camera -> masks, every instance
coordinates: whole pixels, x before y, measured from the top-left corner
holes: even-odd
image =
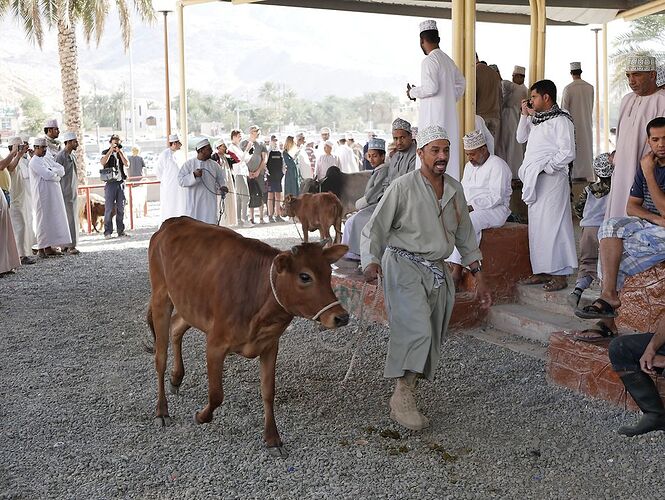
[[[527,103],[526,104],[527,108],[532,109],[533,109],[533,105],[531,100],[527,100]]]

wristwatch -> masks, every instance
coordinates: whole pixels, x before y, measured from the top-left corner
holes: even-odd
[[[482,271],[482,267],[479,263],[478,266],[474,269],[470,269],[471,274],[474,275],[479,272]]]

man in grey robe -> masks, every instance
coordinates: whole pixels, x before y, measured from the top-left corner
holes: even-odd
[[[445,262],[457,245],[463,264],[469,267],[477,282],[476,293],[482,308],[491,306],[491,296],[482,277],[480,262],[481,256],[461,184],[446,173],[450,150],[450,142],[446,131],[438,125],[430,125],[419,130],[417,153],[421,162],[421,168],[404,175],[391,183],[362,232],[361,251],[362,265],[368,282],[383,276],[383,286],[390,327],[390,339],[383,377],[396,379],[395,389],[390,401],[390,415],[393,420],[412,430],[419,430],[429,426],[429,420],[418,411],[414,395],[417,377],[433,378],[440,355],[441,342],[450,318],[454,301],[454,288],[451,275]]]
[[[64,144],[64,149],[59,152],[55,157],[55,161],[64,167],[65,172],[64,176],[60,179],[60,185],[62,192],[67,216],[67,220],[71,237],[71,243],[62,248],[63,252],[70,255],[76,255],[80,253],[76,246],[78,234],[78,215],[77,194],[78,184],[76,160],[74,153],[78,147],[78,142],[75,132],[68,131],[64,133],[62,137]]]
[[[527,99],[528,89],[524,84],[525,76],[525,67],[515,65],[511,81],[506,80],[502,81],[503,98],[501,116],[501,127],[498,139],[496,142],[496,155],[503,159],[510,167],[513,175],[513,180],[518,178],[517,172],[522,163],[524,154],[524,149],[523,145],[519,144],[516,139],[516,133],[520,118],[520,112],[522,100]]]
[[[392,123],[392,132],[397,152],[392,156],[384,170],[375,172],[368,183],[364,197],[364,205],[361,198],[356,206],[359,211],[350,217],[346,222],[344,228],[343,243],[349,245],[349,251],[345,256],[345,260],[360,261],[360,247],[361,231],[370,218],[380,199],[391,182],[414,169],[416,161],[416,146],[411,133],[411,123],[398,117]],[[344,267],[357,267],[345,264]]]
[[[593,86],[581,78],[582,71],[580,62],[570,62],[570,71],[573,81],[563,89],[561,107],[569,112],[573,119],[575,135],[576,153],[571,176],[573,180],[593,181],[594,177],[593,168],[593,135],[592,131],[594,100],[594,90]]]

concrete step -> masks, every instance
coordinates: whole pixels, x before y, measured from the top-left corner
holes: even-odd
[[[517,298],[519,303],[534,306],[540,309],[566,316],[571,316],[575,313],[573,309],[567,302],[567,298],[574,289],[574,286],[570,286],[566,289],[554,292],[547,292],[539,285],[517,285]],[[580,302],[580,306],[584,306],[589,304],[599,297],[599,290],[586,289]]]
[[[547,348],[543,343],[525,339],[524,337],[519,336],[492,328],[476,328],[464,331],[465,334],[488,343],[505,348],[517,353],[526,355],[530,357],[544,361],[547,356]]]
[[[528,339],[547,344],[552,333],[564,331],[581,330],[592,327],[595,322],[576,318],[568,308],[568,315],[554,313],[536,305],[520,304],[504,304],[491,307],[487,319],[489,324],[494,328],[514,335],[518,335]]]

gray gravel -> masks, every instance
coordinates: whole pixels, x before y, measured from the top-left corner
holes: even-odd
[[[164,429],[153,426],[156,385],[152,357],[142,350],[148,331],[143,319],[149,292],[146,258],[147,239],[155,227],[145,226],[127,240],[82,237],[81,256],[52,259],[19,270],[17,274],[0,279],[0,433],[0,498],[615,498],[663,498],[665,441],[663,432],[629,440],[617,436],[616,426],[633,420],[636,415],[546,384],[543,362],[461,334],[448,338],[435,383],[420,384],[422,407],[434,424],[418,434],[399,428],[387,418],[387,402],[392,386],[380,376],[387,343],[387,329],[372,325],[351,381],[341,384],[351,354],[323,351],[315,328],[305,320],[295,320],[283,338],[278,363],[276,409],[278,425],[290,456],[285,460],[268,457],[261,442],[263,412],[259,392],[257,361],[233,356],[226,361],[225,400],[211,424],[193,425],[192,414],[206,402],[207,390],[203,335],[192,330],[184,340],[186,375],[179,396],[168,396],[174,426]],[[286,249],[299,240],[292,224],[242,230]],[[330,344],[341,345],[354,331],[350,327],[325,334]]]

